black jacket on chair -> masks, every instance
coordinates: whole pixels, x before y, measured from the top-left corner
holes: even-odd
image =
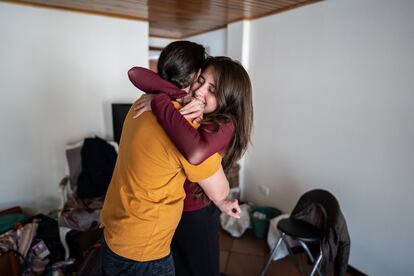
[[[82,161],[82,170],[79,176],[77,187],[77,196],[82,199],[100,197],[105,195],[110,182],[117,158],[117,154],[114,148],[104,140],[98,137],[93,138],[86,138],[81,151]]]
[[[334,267],[334,275],[345,275],[347,268],[350,251],[350,238],[345,219],[340,209],[339,203],[333,195],[327,191],[318,189],[312,190],[302,195],[291,214],[291,218],[305,221],[318,227],[322,232],[322,248],[323,260],[321,268],[325,273],[330,271]]]

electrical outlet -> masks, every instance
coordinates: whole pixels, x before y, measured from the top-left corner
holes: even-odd
[[[270,188],[269,187],[264,185],[260,185],[259,187],[259,191],[263,194],[261,195],[268,196],[269,196],[270,192]]]

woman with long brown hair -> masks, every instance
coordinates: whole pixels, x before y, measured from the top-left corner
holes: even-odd
[[[208,58],[201,74],[193,84],[191,88],[191,96],[182,101],[189,103],[179,110],[174,109],[170,97],[183,92],[172,84],[160,80],[154,81],[154,74],[142,68],[136,68],[128,73],[133,84],[147,93],[162,92],[158,95],[142,97],[135,108],[139,114],[151,108],[159,122],[173,142],[190,163],[196,165],[202,162],[213,154],[219,152],[223,157],[222,167],[227,171],[238,161],[246,150],[249,143],[253,120],[252,91],[249,76],[241,64],[226,57]],[[204,196],[201,187],[187,181],[184,186],[187,194],[184,204],[184,212],[173,239],[172,247],[177,275],[219,275],[219,213],[216,207]],[[204,113],[201,122],[201,127],[197,130],[190,126],[186,119],[193,120],[199,118],[201,109]],[[146,82],[151,79],[151,86]],[[163,77],[163,72],[158,73]]]

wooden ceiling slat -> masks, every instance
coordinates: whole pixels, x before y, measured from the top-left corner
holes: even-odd
[[[323,0],[185,0],[91,0],[87,1],[83,0],[0,0],[0,1],[35,5],[43,7],[50,7],[83,12],[141,20],[145,20],[149,21],[149,28],[150,36],[164,37],[178,39],[184,38],[224,27],[229,23],[244,19],[253,19],[298,7],[308,4],[318,2]]]
[[[281,4],[288,5],[294,5],[298,4],[302,2],[303,2],[305,1],[295,0],[297,1],[293,0],[278,0]]]
[[[258,6],[263,7],[268,9],[277,8],[283,5],[283,4],[278,1],[272,2],[274,3],[260,2],[261,3],[254,1],[249,1],[251,2],[247,2],[246,4],[254,6]]]
[[[253,4],[262,5],[264,7],[270,7],[275,6],[273,5],[279,1],[277,0],[271,2],[271,3],[264,1],[260,0],[256,1],[254,0],[236,1],[232,1],[230,0],[229,3],[234,4],[238,4],[242,6],[246,5],[247,4]]]

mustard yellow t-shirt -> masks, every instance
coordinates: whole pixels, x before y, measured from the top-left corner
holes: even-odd
[[[221,164],[221,156],[217,153],[198,166],[191,165],[179,152],[158,123],[152,112],[146,112],[134,120],[132,107],[126,117],[123,128],[118,157],[110,185],[107,192],[101,216],[105,240],[111,250],[117,254],[126,258],[142,262],[159,259],[169,255],[172,237],[181,217],[185,195],[183,185],[186,178],[193,182],[198,182],[214,174],[219,168]]]

